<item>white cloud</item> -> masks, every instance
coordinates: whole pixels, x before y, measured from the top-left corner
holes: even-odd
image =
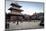
[[[26,9],[21,13],[31,15],[36,12],[34,10]]]

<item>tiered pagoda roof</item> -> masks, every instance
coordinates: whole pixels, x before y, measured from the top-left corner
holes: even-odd
[[[12,10],[10,11],[14,10],[21,11],[19,12],[24,11],[22,9],[15,7],[11,7],[7,10]]]
[[[23,6],[21,6],[16,3],[11,3],[11,6],[21,8]]]
[[[22,12],[23,10],[19,8],[23,7],[21,6],[16,3],[15,5],[15,3],[11,3],[12,8],[11,6],[8,10],[9,10],[13,11],[11,10],[16,11]]]

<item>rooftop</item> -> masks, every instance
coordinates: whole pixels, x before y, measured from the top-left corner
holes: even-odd
[[[23,6],[18,5],[20,4],[15,3],[11,3],[11,6],[14,6],[20,8]]]
[[[11,10],[12,12],[12,10],[17,11],[24,11],[22,9],[15,7],[11,7],[7,10]]]

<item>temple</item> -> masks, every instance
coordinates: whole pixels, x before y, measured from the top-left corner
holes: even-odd
[[[12,11],[11,12],[10,14],[9,12],[10,20],[10,21],[15,22],[17,20],[19,19],[15,19],[19,16],[23,14],[21,12],[24,10],[20,9],[22,6],[20,6],[17,4],[11,3],[12,8],[11,6],[8,10]]]
[[[10,9],[11,13],[6,14],[6,29],[7,28],[9,27],[9,23],[7,23],[8,22],[12,22],[15,23],[16,21],[18,26],[19,23],[18,22],[21,21],[21,18],[19,18],[23,16],[21,12],[23,11],[23,10],[19,8],[23,7],[17,4],[12,3],[9,5],[13,6],[8,9],[9,11]]]

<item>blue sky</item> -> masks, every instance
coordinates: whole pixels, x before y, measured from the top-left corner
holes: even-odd
[[[39,2],[25,2],[21,1],[23,2],[16,2],[23,7],[21,7],[21,9],[25,10],[21,13],[31,15],[36,12],[37,13],[43,12],[43,10],[44,4]],[[11,12],[7,9],[11,6],[9,5],[14,1],[6,1],[6,12],[8,13]]]

